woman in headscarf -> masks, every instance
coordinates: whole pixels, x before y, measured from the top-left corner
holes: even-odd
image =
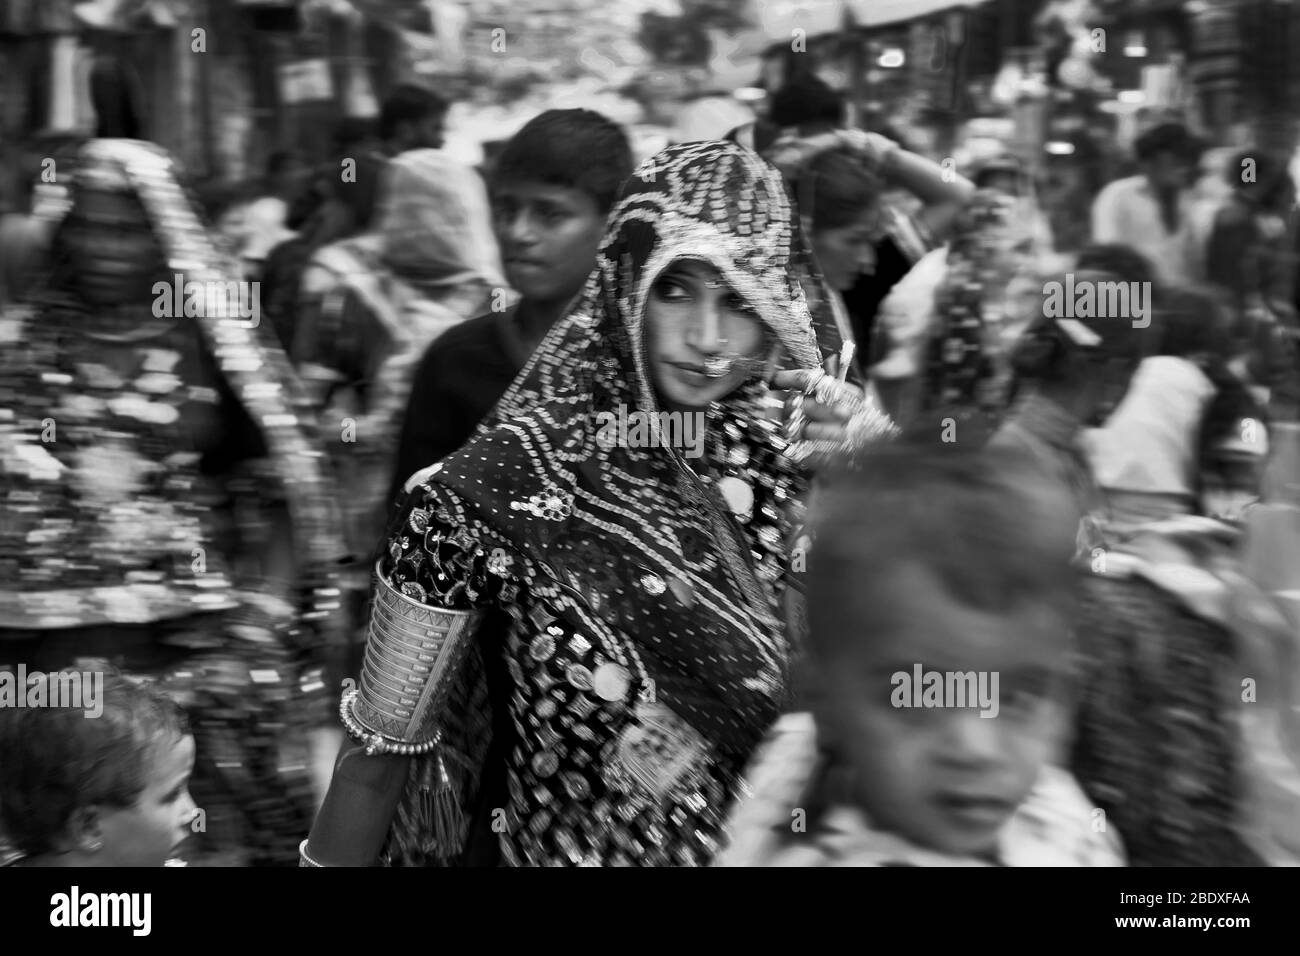
[[[256,292],[240,286],[238,266],[217,252],[180,185],[172,159],[155,145],[127,140],[94,140],[81,149],[69,171],[72,198],[54,233],[50,266],[22,305],[5,311],[0,328],[0,468],[7,520],[0,527],[0,640],[5,658],[50,671],[87,657],[106,658],[129,672],[157,678],[192,711],[199,746],[194,795],[205,812],[201,841],[227,860],[284,861],[285,835],[309,815],[314,802],[307,770],[308,703],[299,681],[314,684],[317,712],[325,709],[320,663],[330,643],[338,596],[330,569],[343,555],[315,448],[307,438],[287,360],[259,336]]]
[[[776,141],[766,154],[782,172],[806,219],[805,226],[819,266],[833,292],[830,296],[844,326],[861,347],[856,357],[864,373],[871,360],[864,349],[872,340],[879,306],[891,289],[915,266],[923,255],[943,242],[975,187],[964,177],[904,148],[886,136],[855,130],[837,130],[803,138],[794,135]],[[904,204],[916,211],[904,212]]]
[[[721,824],[746,760],[785,702],[791,648],[781,604],[789,583],[792,510],[806,491],[805,456],[820,446],[853,445],[890,432],[888,420],[856,390],[819,371],[825,354],[837,350],[834,321],[823,322],[820,346],[797,273],[801,238],[779,175],[749,151],[725,142],[675,145],[646,161],[622,188],[582,300],[551,331],[475,438],[459,452],[412,477],[379,566],[375,605],[360,687],[345,694],[341,715],[356,743],[345,745],[325,804],[303,849],[304,865],[442,864],[577,865],[697,865],[709,862],[722,840]],[[785,426],[798,441],[790,447],[766,411],[765,370],[780,362],[774,385],[800,391],[800,419]]]
[[[430,344],[447,328],[488,310],[495,293],[503,310],[508,305],[485,187],[477,173],[434,149],[405,152],[386,166],[375,224],[370,233],[323,248],[305,272],[303,296],[308,304],[300,317],[292,354],[296,365],[316,389],[323,432],[328,438],[348,506],[348,538],[363,567],[385,525],[388,479],[415,366]]]

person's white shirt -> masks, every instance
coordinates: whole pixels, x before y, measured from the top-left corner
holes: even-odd
[[[1159,204],[1145,174],[1112,181],[1100,191],[1092,206],[1092,238],[1095,243],[1128,245],[1151,261],[1160,279],[1169,282],[1195,281],[1198,276],[1198,257],[1196,247],[1196,202],[1190,190],[1179,194],[1177,230],[1170,232],[1164,222]]]

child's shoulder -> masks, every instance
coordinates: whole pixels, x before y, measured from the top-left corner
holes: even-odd
[[[1121,842],[1108,821],[1104,811],[1090,802],[1071,773],[1061,768],[1048,765],[1043,767],[1036,784],[1002,832],[1000,857],[1009,866],[1124,866],[1125,861]]]

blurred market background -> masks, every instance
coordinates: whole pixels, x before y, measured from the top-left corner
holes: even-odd
[[[631,129],[638,153],[646,156],[669,141],[720,135],[763,107],[765,98],[795,74],[811,71],[848,96],[854,124],[893,133],[919,152],[963,161],[1010,144],[1039,180],[1060,250],[1082,241],[1083,210],[1100,185],[1122,174],[1134,132],[1161,111],[1179,114],[1210,142],[1252,143],[1289,152],[1295,147],[1300,68],[1287,54],[1300,40],[1300,10],[1274,0],[539,0],[6,0],[0,7],[0,148],[11,155],[58,132],[94,133],[90,74],[106,74],[141,133],[181,157],[197,183],[238,184],[261,172],[269,155],[290,148],[319,155],[339,117],[373,117],[387,92],[405,81],[427,84],[456,102],[448,119],[446,148],[472,164],[490,160],[493,148],[545,107],[583,106],[598,110]],[[21,176],[24,164],[6,161],[0,167]]]

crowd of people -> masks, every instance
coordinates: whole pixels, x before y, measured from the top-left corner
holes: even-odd
[[[527,122],[481,170],[441,151],[447,103],[421,87],[398,87],[375,123],[346,119],[319,164],[277,152],[256,195],[196,194],[165,150],[139,140],[100,138],[60,145],[58,189],[35,189],[33,211],[0,223],[0,476],[0,664],[30,675],[15,699],[0,698],[0,859],[8,865],[804,865],[1278,865],[1300,863],[1300,395],[1293,185],[1282,158],[1246,148],[1231,157],[1213,205],[1195,199],[1201,145],[1177,122],[1154,124],[1135,143],[1141,172],[1098,193],[1087,247],[1058,252],[1025,166],[1008,154],[958,173],[882,134],[847,128],[841,99],[803,78],[776,94],[767,119],[635,160],[625,131],[589,109],[551,109]],[[73,671],[103,679],[98,720],[76,705],[30,705]],[[635,412],[656,423],[647,436],[603,439],[597,423]],[[1057,307],[1061,289],[1087,289],[1119,308]],[[695,454],[668,425],[690,418],[703,439]],[[971,677],[971,696],[952,701],[953,675]]]

